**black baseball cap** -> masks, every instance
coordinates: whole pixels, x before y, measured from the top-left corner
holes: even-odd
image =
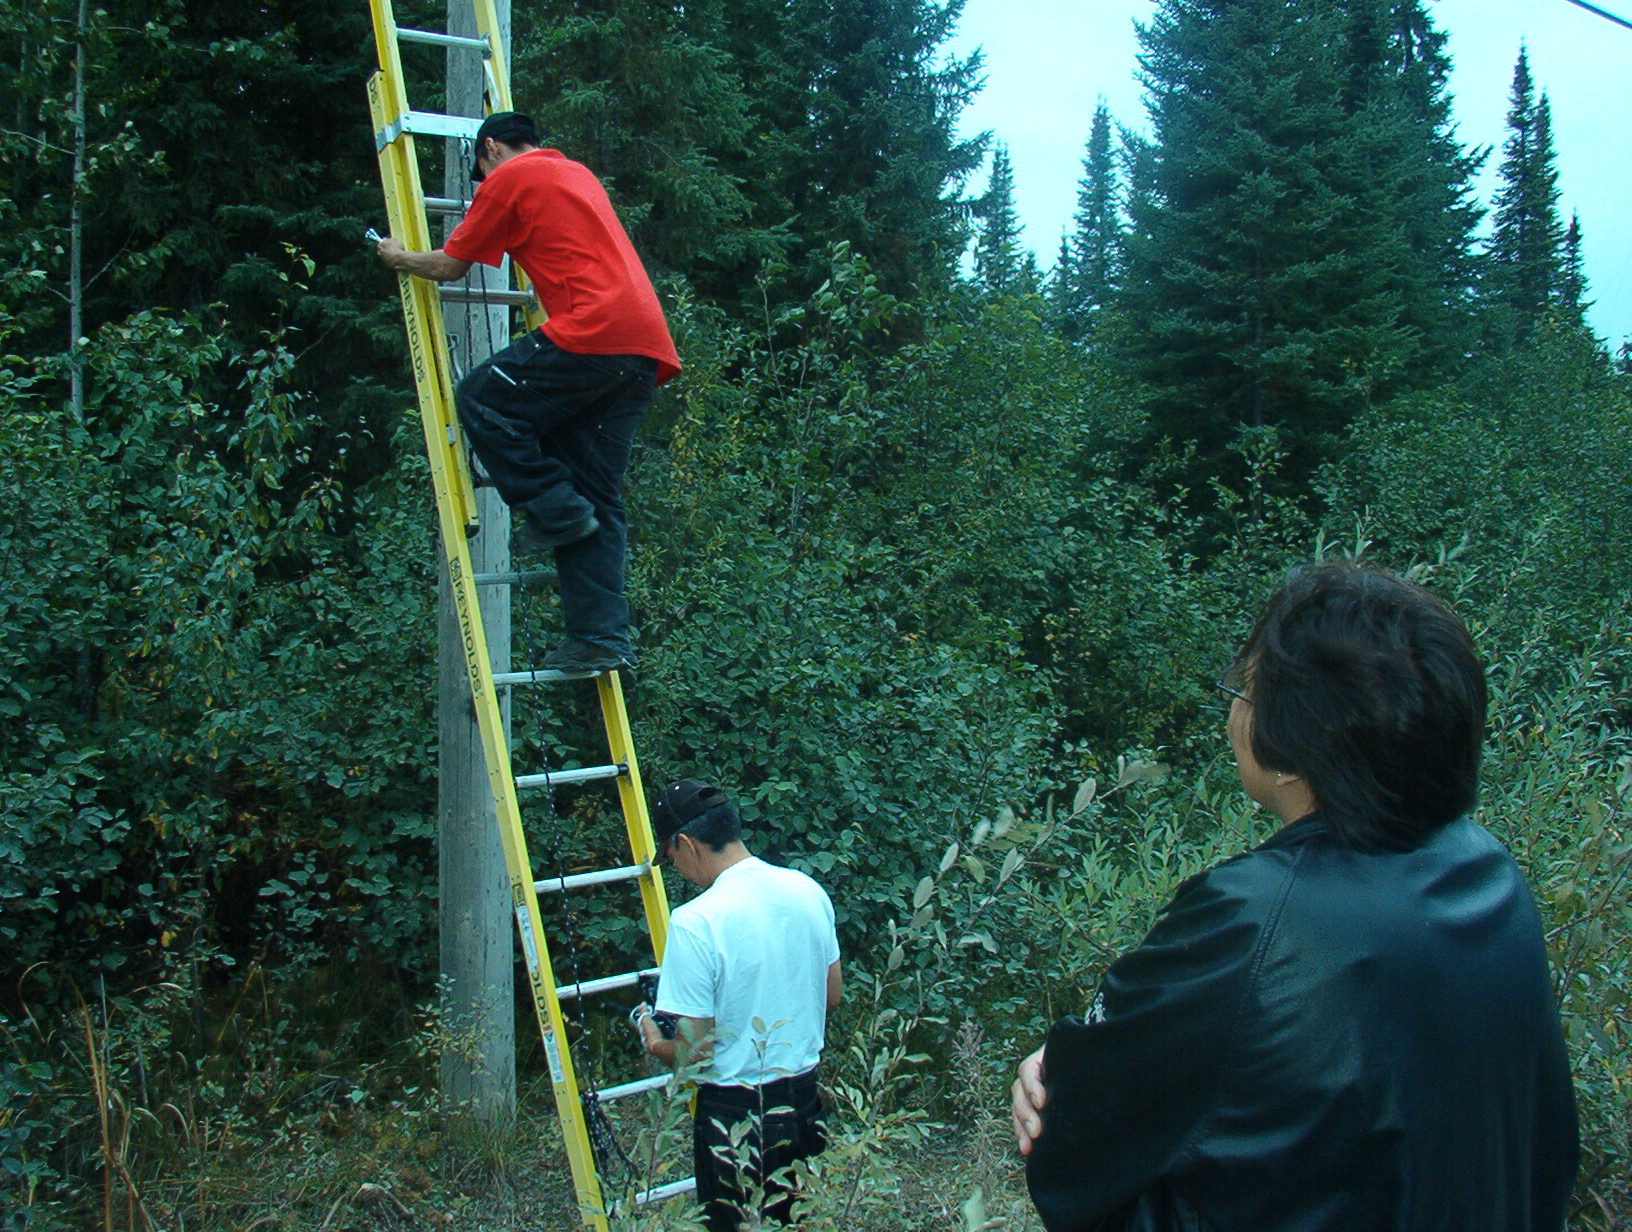
[[[669,785],[659,792],[651,808],[651,817],[658,853],[663,854],[673,837],[693,821],[719,806],[730,803],[721,789],[693,779],[684,779]]]
[[[480,182],[486,177],[479,164],[479,156],[488,137],[506,146],[538,146],[540,142],[538,131],[534,122],[529,116],[513,111],[500,111],[488,115],[479,128],[474,140],[471,179],[474,184]]]

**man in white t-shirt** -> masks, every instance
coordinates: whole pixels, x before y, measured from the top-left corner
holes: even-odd
[[[793,1194],[774,1174],[822,1149],[825,1141],[815,1073],[825,1038],[826,1015],[842,998],[842,980],[833,906],[826,892],[806,874],[760,861],[742,844],[739,814],[721,790],[694,780],[682,780],[660,791],[651,811],[659,858],[669,857],[677,872],[704,892],[673,910],[656,998],[656,1013],[677,1019],[678,1036],[667,1039],[647,1005],[638,1006],[633,1016],[648,1052],[670,1066],[687,1061],[701,1066],[694,1116],[694,1157],[697,1194],[710,1232],[736,1232],[746,1217],[743,1209],[750,1186],[764,1192],[764,1214],[786,1224]],[[753,1123],[746,1141],[733,1148],[730,1130],[745,1121]]]

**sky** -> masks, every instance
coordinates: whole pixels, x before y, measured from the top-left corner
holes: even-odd
[[[1632,336],[1632,61],[1632,31],[1563,0],[1431,0],[1430,15],[1449,40],[1454,122],[1463,145],[1494,147],[1474,190],[1487,209],[1495,192],[1513,71],[1521,43],[1527,47],[1533,80],[1550,97],[1563,221],[1580,214],[1591,327],[1614,348]],[[969,0],[948,52],[961,55],[982,48],[986,85],[961,117],[960,131],[966,135],[988,130],[1009,148],[1024,239],[1045,269],[1052,265],[1073,214],[1084,149],[1096,103],[1103,98],[1115,122],[1149,133],[1137,72],[1135,21],[1149,21],[1155,0]],[[1595,6],[1632,21],[1632,0],[1592,0]],[[969,187],[972,193],[984,187],[984,171]]]

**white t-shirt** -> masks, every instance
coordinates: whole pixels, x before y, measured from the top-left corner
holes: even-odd
[[[714,1019],[713,1064],[705,1079],[714,1083],[751,1086],[807,1071],[817,1064],[824,1043],[828,968],[839,958],[834,910],[826,892],[806,874],[749,857],[724,870],[705,892],[673,910],[654,1009],[688,1017]]]

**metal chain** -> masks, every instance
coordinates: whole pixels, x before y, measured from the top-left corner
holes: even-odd
[[[574,996],[578,1031],[578,1039],[568,1044],[580,1077],[580,1099],[598,1173],[603,1179],[616,1168],[621,1174],[618,1190],[632,1189],[641,1176],[641,1170],[619,1140],[599,1099],[592,1058],[589,1054],[590,1033],[584,995]],[[576,922],[564,880],[566,876],[562,827],[554,805],[554,791],[548,767],[550,746],[544,716],[544,706],[537,707],[540,754],[544,769],[548,829],[547,840],[556,877],[563,882],[560,891],[564,936],[573,986],[582,985],[582,976],[579,961]]]
[[[580,1079],[580,1100],[598,1174],[603,1180],[615,1169],[621,1173],[618,1190],[633,1189],[642,1172],[619,1140],[599,1098],[594,1065],[589,1052],[590,1033],[584,995],[574,996],[578,1033],[577,1041],[569,1041],[569,1050]],[[539,749],[543,768],[548,827],[547,840],[556,877],[562,881],[560,893],[564,935],[573,986],[582,984],[575,917],[564,881],[566,874],[562,828],[554,803],[554,788],[549,769],[551,747],[543,706],[537,708]],[[479,309],[489,356],[495,353],[493,324],[486,267],[477,264],[475,295],[465,301],[467,339],[474,340],[476,330],[469,314]],[[461,192],[464,200],[471,200],[475,188],[469,179],[470,156],[462,160]],[[534,656],[541,652],[535,639],[529,638]]]
[[[463,357],[470,360],[469,368],[477,367],[475,313],[479,310],[486,347],[484,357],[491,357],[495,352],[490,298],[485,265],[473,263],[464,280],[466,289],[474,291],[474,296],[462,299],[465,348]],[[473,140],[460,139],[461,158],[457,162],[459,176],[456,188],[459,200],[469,203],[473,197],[474,185],[470,178],[474,147]],[[466,440],[465,457],[473,484],[479,488],[491,481]],[[454,336],[451,330],[448,335],[454,387],[458,387],[467,370],[458,347],[453,345]],[[471,287],[471,271],[475,272],[475,286]]]
[[[464,299],[465,337],[472,368],[476,366],[475,345],[476,334],[475,315],[479,312],[485,344],[485,356],[491,357],[496,351],[493,334],[492,307],[486,266],[479,262],[472,265],[466,276],[466,289],[475,292],[472,296]],[[470,202],[474,193],[474,185],[470,178],[470,170],[474,149],[474,142],[461,139],[460,146],[463,157],[458,161],[459,181],[457,187],[460,201]],[[471,286],[471,273],[475,274],[475,286]]]

